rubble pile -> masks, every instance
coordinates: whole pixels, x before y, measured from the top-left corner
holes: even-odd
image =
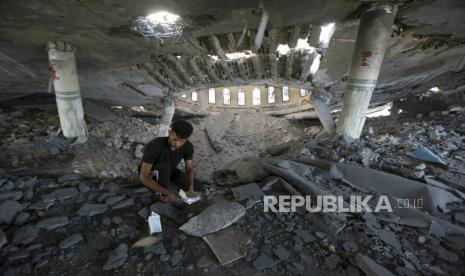
[[[289,142],[294,134],[284,133],[269,139],[270,143],[257,144],[268,132],[260,132],[260,136],[225,137],[234,133],[248,134],[247,127],[241,128],[232,121],[228,128],[211,128],[207,134],[202,127],[208,127],[208,122],[196,118],[193,140],[201,146],[195,161],[206,166],[214,163],[209,160],[219,146],[224,157],[217,159],[211,183],[206,183],[201,200],[189,206],[176,207],[160,201],[158,196],[132,179],[119,177],[133,174],[144,145],[152,136],[157,126],[132,118],[97,121],[93,116],[87,117],[90,135],[87,144],[75,145],[58,135],[58,116],[50,116],[50,112],[2,108],[0,132],[2,155],[0,186],[0,273],[7,275],[40,274],[100,274],[104,272],[120,275],[220,274],[275,273],[283,275],[327,274],[348,275],[464,275],[465,224],[464,131],[465,109],[460,107],[417,121],[393,117],[367,120],[367,129],[359,141],[336,136],[325,140],[307,138]],[[317,195],[341,196],[343,207],[352,206],[351,195],[371,196],[374,200],[366,204],[375,210],[377,201],[385,197],[394,208],[394,212],[311,212],[304,206],[282,212],[266,211],[264,196],[310,195],[312,199],[311,207],[315,208]],[[150,235],[147,220],[152,211],[161,217],[162,232]],[[253,150],[234,151],[229,145],[239,141],[254,146]],[[258,125],[274,128],[283,121],[271,119]],[[409,200],[420,205],[407,207],[404,200]],[[404,205],[398,206],[398,199],[403,199]],[[207,140],[210,135],[215,147]],[[245,157],[234,160],[241,153]]]

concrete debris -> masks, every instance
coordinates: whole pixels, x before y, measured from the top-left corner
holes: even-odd
[[[264,194],[262,190],[260,188],[256,183],[250,183],[248,184],[239,186],[232,188],[231,189],[235,198],[235,199],[240,201],[248,199],[261,200]]]
[[[53,230],[55,229],[69,224],[68,218],[65,216],[61,216],[59,217],[55,217],[47,219],[45,219],[39,222],[37,225],[38,228],[48,230]]]
[[[225,202],[226,201],[221,201],[215,203],[204,210],[198,215],[192,218],[186,223],[179,228],[181,230],[188,234],[195,236],[201,237],[207,234],[215,232],[225,228],[229,226],[235,222],[240,218],[245,215],[246,211],[244,207],[237,203]]]
[[[103,267],[103,270],[112,270],[117,268],[121,266],[125,263],[128,256],[128,249],[127,245],[123,243],[124,244],[121,244],[111,253]]]
[[[274,260],[274,259],[265,254],[262,254],[256,258],[253,263],[253,265],[257,270],[261,270],[269,268],[273,266],[278,262]]]
[[[108,209],[107,205],[103,204],[97,204],[85,203],[78,211],[78,215],[88,217],[92,217],[96,215],[104,213]]]
[[[25,225],[17,230],[14,235],[12,242],[15,244],[21,244],[26,245],[32,243],[37,237],[39,232],[38,228],[31,225]]]
[[[175,220],[181,216],[182,215],[182,211],[174,206],[170,204],[163,202],[158,202],[150,206],[150,210],[162,216],[170,218]]]
[[[247,252],[247,245],[250,241],[250,238],[246,235],[240,232],[236,228],[231,227],[217,232],[209,234],[203,237],[203,239],[210,247],[215,255],[223,266],[242,258],[246,256]]]
[[[358,253],[355,258],[355,260],[360,269],[368,276],[373,276],[382,275],[389,276],[393,276],[395,275],[384,267],[375,262],[374,260],[367,256],[362,254]]]
[[[83,238],[81,234],[75,234],[70,236],[61,242],[60,241],[60,245],[59,245],[61,249],[67,249],[73,247],[77,244],[83,240]]]
[[[14,221],[15,216],[23,210],[23,206],[18,203],[17,201],[13,200],[8,200],[1,203],[0,204],[0,223],[5,224],[10,224]]]

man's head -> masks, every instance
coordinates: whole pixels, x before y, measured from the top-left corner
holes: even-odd
[[[171,148],[171,149],[175,150],[181,147],[188,139],[191,135],[193,131],[193,129],[192,125],[188,122],[183,120],[179,120],[172,123],[169,132],[168,141]]]

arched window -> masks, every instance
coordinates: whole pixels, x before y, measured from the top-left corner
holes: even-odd
[[[245,91],[241,88],[239,88],[238,93],[238,105],[245,105]]]
[[[213,88],[209,88],[208,93],[208,100],[209,104],[215,104],[215,89]]]
[[[260,89],[258,88],[254,88],[252,92],[252,99],[253,105],[261,105],[261,100]]]
[[[276,102],[275,91],[274,87],[270,86],[268,88],[268,103],[274,103]]]
[[[224,105],[230,105],[231,99],[230,94],[230,90],[228,88],[224,88],[223,91],[223,98],[224,102],[223,100]]]
[[[289,96],[289,87],[285,86],[282,87],[282,91],[283,101],[285,102],[289,101],[290,97]]]
[[[191,97],[192,95],[192,101],[196,101],[194,102],[198,101],[198,95],[196,91],[193,91]]]

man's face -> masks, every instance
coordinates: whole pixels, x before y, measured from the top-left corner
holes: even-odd
[[[183,139],[178,137],[174,131],[170,130],[169,129],[169,133],[168,140],[171,150],[175,150],[180,148],[188,139]]]

